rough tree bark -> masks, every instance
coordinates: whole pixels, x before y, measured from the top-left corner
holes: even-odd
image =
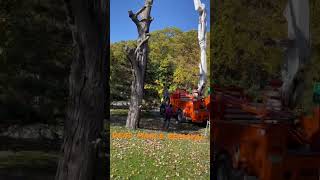
[[[137,27],[138,32],[139,36],[137,42],[137,46],[135,49],[127,47],[126,48],[127,53],[127,57],[131,63],[132,69],[133,78],[131,86],[131,94],[130,105],[127,119],[126,123],[126,127],[132,129],[136,129],[139,125],[141,106],[143,97],[144,89],[145,73],[147,64],[148,46],[148,40],[150,36],[149,32],[149,28],[153,18],[150,17],[151,9],[154,0],[145,0],[145,4],[136,14],[129,10],[129,16],[134,23]],[[140,19],[138,18],[140,15]]]
[[[67,115],[65,123],[64,134],[64,138],[62,146],[62,158],[60,159],[55,180],[86,180],[95,179],[95,173],[97,157],[97,146],[100,134],[103,128],[103,122],[106,112],[106,101],[108,97],[106,92],[107,80],[107,44],[108,40],[107,15],[107,9],[109,1],[101,0],[94,0],[90,1],[84,0],[64,0],[68,14],[68,22],[72,31],[75,49],[75,58],[71,65],[71,70],[69,78],[69,94]]]

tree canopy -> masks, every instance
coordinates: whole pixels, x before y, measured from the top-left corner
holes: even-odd
[[[211,47],[212,77],[214,82],[221,85],[236,85],[247,89],[249,93],[255,95],[259,89],[263,88],[269,80],[274,78],[281,79],[281,67],[284,61],[284,54],[283,50],[277,47],[266,46],[264,42],[268,39],[282,39],[287,38],[287,23],[283,13],[287,0],[274,1],[266,0],[255,0],[251,1],[243,0],[226,0],[224,1],[219,1],[211,10],[214,14],[213,22],[211,26]],[[310,0],[310,21],[312,57],[312,62],[308,67],[308,72],[305,78],[307,82],[303,96],[305,96],[303,106],[309,109],[312,105],[312,87],[314,82],[320,80],[320,58],[319,54],[320,50],[320,25],[319,21],[320,9],[320,2],[315,0]]]
[[[65,107],[65,100],[67,96],[67,78],[72,55],[72,39],[70,30],[66,23],[66,16],[63,7],[63,1],[35,1],[31,0],[21,1],[5,1],[0,1],[0,86],[0,108],[1,120],[11,119],[12,120],[16,119],[24,122],[40,120],[49,122],[59,116],[63,116]]]
[[[149,58],[146,75],[145,92],[145,100],[148,102],[159,101],[163,94],[164,87],[168,87],[171,91],[177,88],[185,88],[187,89],[196,87],[199,79],[200,50],[197,37],[197,31],[195,30],[184,32],[179,29],[174,27],[170,27],[162,30],[152,32],[149,42]],[[130,91],[131,74],[130,69],[130,64],[125,55],[124,47],[127,45],[130,46],[134,45],[135,41],[123,41],[112,44],[111,46],[110,61],[111,59],[110,68],[111,72],[110,79],[110,91],[112,100],[124,100],[128,99]],[[207,59],[208,65],[210,61],[209,48],[207,50]],[[208,40],[207,38],[208,48],[210,45],[210,33],[207,34]],[[209,78],[209,72],[208,74],[208,80]]]

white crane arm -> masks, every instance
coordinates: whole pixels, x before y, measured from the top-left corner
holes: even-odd
[[[199,0],[194,0],[194,2],[195,10],[199,12],[199,17],[198,32],[198,36],[199,44],[201,51],[201,57],[200,55],[201,60],[199,65],[200,71],[200,80],[198,86],[198,91],[201,95],[206,81],[207,68],[206,59],[206,24],[207,26],[206,17],[206,12],[205,5]]]

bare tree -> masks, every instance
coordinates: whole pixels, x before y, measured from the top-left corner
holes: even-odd
[[[64,0],[68,14],[68,19],[71,30],[73,34],[73,39],[75,47],[75,58],[71,65],[71,70],[69,80],[69,94],[67,116],[65,123],[64,136],[62,147],[63,157],[60,159],[56,175],[56,180],[85,180],[94,179],[94,172],[96,168],[97,154],[97,143],[103,127],[103,122],[106,112],[106,101],[108,97],[106,93],[107,87],[107,44],[108,40],[107,15],[107,9],[109,1],[101,0],[94,0],[90,1],[84,0]]]
[[[145,73],[147,64],[148,48],[148,40],[150,36],[149,32],[149,28],[153,18],[150,17],[151,9],[154,0],[146,0],[144,5],[136,14],[129,10],[129,16],[136,26],[138,31],[139,36],[137,42],[137,46],[135,49],[126,47],[127,55],[132,67],[133,80],[131,86],[131,94],[130,105],[127,119],[126,123],[126,127],[132,129],[136,129],[139,125],[142,101],[143,97],[144,89]]]

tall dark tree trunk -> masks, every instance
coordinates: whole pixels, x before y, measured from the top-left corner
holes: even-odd
[[[69,93],[67,117],[65,122],[64,137],[62,148],[63,157],[60,159],[56,175],[56,180],[87,180],[94,179],[97,157],[97,146],[100,134],[103,128],[103,121],[105,117],[107,96],[106,92],[107,78],[107,44],[108,40],[107,17],[107,9],[109,1],[101,0],[94,0],[90,1],[84,0],[65,0],[66,8],[68,12],[68,20],[72,31],[75,48],[75,58],[71,65],[71,71],[69,79]]]
[[[127,119],[126,123],[126,127],[132,129],[136,129],[139,125],[142,101],[144,92],[144,88],[145,74],[147,64],[148,48],[148,40],[150,36],[149,32],[149,28],[151,23],[153,19],[150,17],[151,9],[154,0],[145,0],[145,4],[136,14],[129,10],[129,16],[134,23],[136,24],[139,36],[137,42],[137,47],[134,49],[128,47],[126,48],[127,54],[128,59],[129,59],[132,66],[132,70],[133,78],[131,86],[131,94],[130,105]]]

